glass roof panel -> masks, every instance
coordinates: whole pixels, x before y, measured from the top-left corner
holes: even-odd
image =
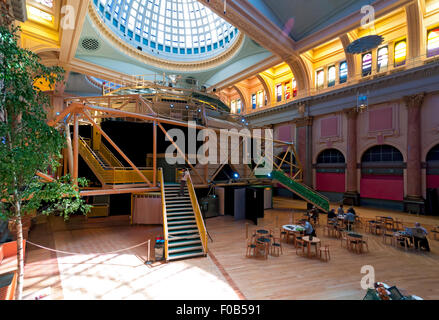
[[[238,37],[239,30],[227,22],[196,0],[92,0],[99,15],[109,28],[125,41],[139,50],[152,54],[161,58],[168,58],[179,61],[193,61],[207,59],[226,51]]]

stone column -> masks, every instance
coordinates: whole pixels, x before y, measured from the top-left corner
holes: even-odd
[[[344,203],[352,205],[359,205],[359,196],[357,188],[357,161],[358,163],[357,154],[357,117],[358,113],[356,109],[352,108],[345,111],[347,119],[347,142],[346,175],[347,177],[346,192],[344,196]]]
[[[302,166],[304,172],[303,177],[303,181],[307,186],[313,187],[312,174],[312,148],[313,144],[312,137],[312,131],[313,117],[304,117],[304,118],[296,120],[296,149],[298,154],[299,160]]]
[[[421,158],[421,109],[424,99],[425,94],[422,93],[404,98],[405,100],[408,112],[407,135],[407,195],[404,201],[404,205],[405,211],[419,214],[424,212],[424,200],[422,196]]]

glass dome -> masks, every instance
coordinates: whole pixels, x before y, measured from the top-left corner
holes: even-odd
[[[196,0],[93,0],[94,5],[101,18],[111,30],[128,43],[141,51],[152,54],[161,58],[182,61],[197,61],[211,58],[227,50],[237,40],[239,31]]]

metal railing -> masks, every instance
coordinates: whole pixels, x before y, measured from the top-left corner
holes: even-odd
[[[164,185],[163,169],[159,167],[159,175],[158,180],[160,184],[161,195],[162,203],[162,207],[163,225],[164,243],[165,259],[167,262],[168,258],[168,242],[169,238],[168,234],[167,215],[166,203]]]
[[[191,201],[199,232],[203,247],[204,254],[206,255],[208,252],[208,246],[207,248],[208,240],[208,236],[204,221],[201,212],[195,191],[192,181],[190,174],[187,180],[187,185]]]

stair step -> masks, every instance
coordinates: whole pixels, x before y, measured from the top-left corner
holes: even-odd
[[[201,240],[199,238],[197,239],[184,239],[171,241],[170,239],[168,242],[168,247],[176,247],[188,245],[197,244],[201,244]]]
[[[196,222],[195,218],[191,218],[193,219],[179,220],[173,220],[169,221],[168,219],[168,229],[171,226],[175,226],[187,224],[196,224]]]
[[[173,207],[169,208],[167,205],[166,211],[171,213],[179,211],[193,211],[192,208],[192,206],[187,206]]]
[[[180,229],[172,230],[168,231],[168,234],[180,237],[199,235],[198,228],[188,228],[186,229]]]
[[[194,215],[182,215],[180,216],[175,216],[167,217],[167,221],[170,222],[168,221],[182,220],[194,218]]]
[[[168,260],[172,260],[188,258],[200,256],[204,256],[204,252],[201,250],[192,250],[194,251],[182,252],[176,253],[168,256]]]
[[[184,224],[172,226],[168,226],[168,230],[170,231],[181,230],[198,230],[197,225],[194,223],[186,223],[188,224]]]
[[[169,217],[170,216],[183,215],[194,214],[194,212],[192,211],[182,211],[180,212],[167,212],[167,216]]]
[[[171,255],[176,253],[180,253],[197,250],[203,250],[203,248],[201,244],[191,244],[193,245],[189,245],[177,247],[173,247],[168,249],[168,254]]]
[[[192,205],[190,203],[186,203],[184,204],[166,204],[166,207],[169,208],[192,208]]]
[[[184,197],[176,196],[166,196],[165,194],[165,199],[167,203],[170,200],[171,201],[175,200],[173,201],[182,201],[189,200],[190,202],[190,197],[188,196],[182,196]]]

